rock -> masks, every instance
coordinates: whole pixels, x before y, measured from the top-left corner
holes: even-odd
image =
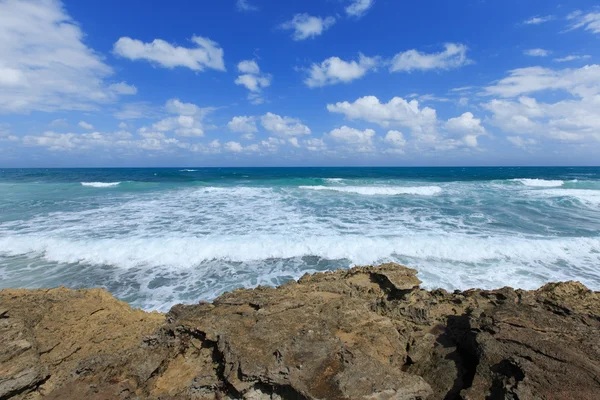
[[[390,262],[379,267],[369,266],[303,276],[300,280],[276,288],[262,287],[223,294],[212,303],[174,306],[167,315],[137,311],[101,290],[0,290],[0,399],[84,399],[375,399],[600,399],[600,345],[597,339],[600,326],[600,296],[577,282],[549,284],[534,292],[507,288],[491,291],[473,290],[450,293],[443,290],[428,291],[420,289],[416,271]]]

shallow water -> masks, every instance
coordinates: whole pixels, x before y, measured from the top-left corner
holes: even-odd
[[[596,290],[600,289],[600,168],[182,168],[178,169],[42,169],[0,170],[0,287],[44,287],[62,285],[73,287],[103,286],[118,297],[142,308],[166,310],[175,303],[208,300],[231,288],[280,284],[305,273],[393,260],[418,269],[425,286],[450,289],[475,287],[490,288],[508,285],[530,289],[549,281],[576,279]]]

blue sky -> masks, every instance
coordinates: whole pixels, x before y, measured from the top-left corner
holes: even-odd
[[[0,0],[0,167],[157,166],[450,165],[599,165],[600,153],[600,7],[592,0],[469,1],[325,0],[269,1],[265,0],[175,1],[166,2],[116,1]]]

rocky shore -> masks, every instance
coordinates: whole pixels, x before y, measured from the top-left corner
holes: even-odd
[[[46,290],[7,289],[0,291],[0,399],[403,399],[600,399],[600,295],[577,282],[551,283],[533,292],[508,288],[448,293],[443,290],[426,291],[420,288],[416,271],[393,263],[311,275],[278,287],[228,292],[211,303],[175,306],[166,314],[137,311],[100,289],[72,290],[62,288]]]

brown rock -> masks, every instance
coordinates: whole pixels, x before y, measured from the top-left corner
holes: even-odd
[[[60,288],[47,291],[0,290],[0,398],[99,399],[502,399],[600,399],[600,296],[576,282],[549,284],[536,291],[516,291],[508,287],[493,291],[471,290],[465,292],[427,291],[420,289],[416,271],[393,263],[308,275],[277,288],[260,287],[253,290],[238,290],[222,295],[211,304],[177,305],[166,315],[137,311],[100,290],[74,291]]]

